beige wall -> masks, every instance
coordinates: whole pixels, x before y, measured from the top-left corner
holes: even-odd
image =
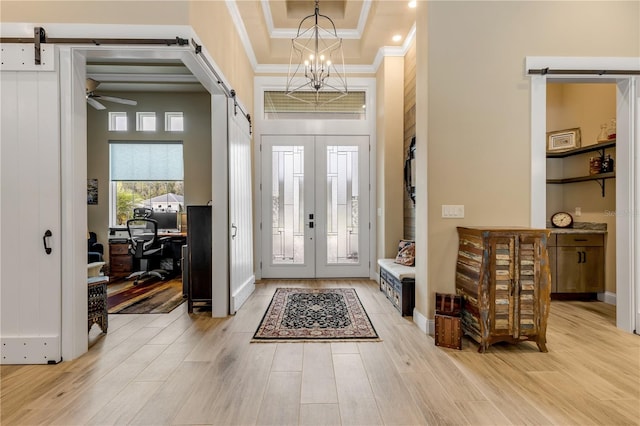
[[[230,84],[249,113],[253,112],[253,70],[224,1],[114,1],[47,1],[1,0],[0,5],[0,19],[4,22],[22,22],[38,24],[51,23],[82,23],[148,25],[190,25],[195,31],[205,48]],[[113,34],[114,38],[123,35]],[[165,36],[172,38],[174,33]]]
[[[377,258],[394,258],[397,253],[399,240],[403,237],[403,178],[404,86],[403,80],[404,70],[404,61],[402,57],[388,57],[383,60],[376,76],[377,83],[376,112],[377,157],[376,161],[377,181],[378,218],[377,227]]]
[[[417,297],[428,299],[416,301],[417,310],[428,318],[433,316],[434,292],[454,292],[457,243],[456,226],[530,225],[530,122],[530,85],[523,66],[525,56],[640,56],[640,36],[638,22],[640,2],[601,2],[436,2],[427,3],[427,19],[419,19],[424,5],[420,2],[417,26],[418,52],[428,52],[428,66],[423,69],[419,58],[417,84],[418,95],[417,116],[428,118],[428,125],[418,125],[418,149],[427,149],[428,188],[418,186],[418,198],[428,198],[428,208],[419,202],[417,216],[428,214],[428,228],[417,227],[418,234],[428,231],[427,241],[419,241],[417,250],[428,243],[429,252],[427,280],[417,269]],[[465,204],[465,219],[441,219],[442,204]],[[429,48],[421,49],[425,36]],[[421,86],[428,84],[426,96]],[[427,100],[427,111],[420,105]]]
[[[190,1],[190,9],[189,22],[202,41],[206,49],[224,74],[249,113],[253,115],[253,98],[254,72],[224,1]]]
[[[185,25],[189,23],[188,3],[184,1],[169,1],[153,2],[152,8],[149,1],[119,1],[115,2],[103,1],[41,1],[3,0],[0,4],[0,19],[4,22],[28,22],[36,24],[53,23],[139,24],[169,25]]]
[[[581,147],[595,144],[602,124],[607,123],[616,116],[616,86],[612,84],[547,84],[547,132],[577,127],[581,129]],[[609,213],[616,210],[616,179],[606,180],[604,198],[597,182],[593,181],[559,185],[547,185],[547,219],[556,211],[567,211],[574,215],[575,222],[591,222],[606,223],[608,231],[606,244],[605,279],[605,291],[616,293],[616,265],[615,261],[616,239],[615,216]],[[562,159],[547,159],[548,174],[555,178],[582,176],[589,175],[589,157],[599,154],[596,152]],[[580,207],[582,212],[581,216],[575,216],[575,207]],[[615,149],[605,151],[615,159]]]
[[[211,144],[211,116],[210,97],[208,93],[172,93],[168,94],[127,92],[112,95],[138,100],[138,106],[118,105],[109,104],[108,109],[99,111],[87,106],[87,178],[98,179],[99,191],[98,205],[87,205],[89,230],[96,232],[99,241],[106,245],[108,240],[109,212],[109,140],[183,140],[184,172],[185,205],[205,204],[212,199]],[[158,132],[135,132],[135,111],[156,112]],[[129,132],[108,132],[108,111],[124,111],[128,112]],[[164,132],[164,112],[184,111],[185,132]]]

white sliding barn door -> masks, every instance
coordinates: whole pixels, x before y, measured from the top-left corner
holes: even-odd
[[[61,357],[61,224],[59,82],[55,66],[53,46],[43,47],[43,65],[34,65],[34,47],[4,44],[2,48],[2,65],[0,73],[1,116],[0,173],[0,233],[1,237],[0,254],[0,338],[1,363],[6,364],[42,364],[59,362]]]
[[[251,180],[251,165],[252,159],[250,126],[248,120],[240,112],[236,114],[232,99],[229,103],[229,183],[229,219],[230,225],[229,236],[230,258],[230,298],[229,313],[234,314],[248,298],[255,288],[255,277],[253,265],[253,223],[252,216],[253,212]]]

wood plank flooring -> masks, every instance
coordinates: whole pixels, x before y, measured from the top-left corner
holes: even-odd
[[[573,425],[640,425],[640,337],[615,329],[615,307],[598,302],[552,301],[547,337],[549,353],[539,353],[534,343],[493,345],[485,354],[477,353],[477,345],[465,337],[462,351],[436,347],[432,337],[424,334],[407,318],[401,317],[379,291],[375,282],[366,280],[268,280],[258,284],[257,289],[236,316],[213,320],[208,312],[187,314],[185,304],[168,314],[144,315],[110,315],[108,335],[100,335],[97,325],[89,332],[90,351],[76,360],[55,365],[1,366],[0,408],[2,425],[165,425],[450,425],[529,425],[550,424]],[[249,343],[277,287],[354,287],[383,342],[293,343]]]

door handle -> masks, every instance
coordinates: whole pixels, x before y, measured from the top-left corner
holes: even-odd
[[[232,223],[231,227],[232,227],[233,232],[231,236],[232,240],[233,238],[234,240],[237,235],[237,229],[238,229],[236,225]]]
[[[582,263],[586,263],[587,261],[587,257],[586,259],[587,254],[584,250],[582,253],[583,257],[582,259]]]
[[[43,241],[44,249],[47,255],[51,254],[52,250],[52,248],[48,245],[48,241],[47,238],[49,238],[52,236],[52,232],[49,230],[48,230],[44,233],[43,237]]]
[[[582,258],[581,253],[579,250],[577,253],[578,257],[578,262],[576,263],[582,263]]]

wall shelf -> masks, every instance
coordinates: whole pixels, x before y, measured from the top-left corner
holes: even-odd
[[[556,152],[548,152],[546,155],[547,158],[563,158],[576,155],[597,151],[601,151],[603,156],[605,148],[611,148],[615,147],[616,143],[615,139],[608,141],[599,143],[583,147],[574,149],[568,151]]]
[[[548,158],[564,158],[577,155],[598,151],[601,157],[604,157],[606,148],[615,148],[616,140],[614,139],[609,141],[599,143],[567,151],[559,152],[548,152],[546,156]],[[602,190],[602,197],[605,197],[605,181],[608,179],[615,179],[615,172],[610,172],[606,173],[601,173],[592,175],[567,178],[553,179],[547,179],[546,184],[564,184],[588,181],[596,181],[600,186]]]

